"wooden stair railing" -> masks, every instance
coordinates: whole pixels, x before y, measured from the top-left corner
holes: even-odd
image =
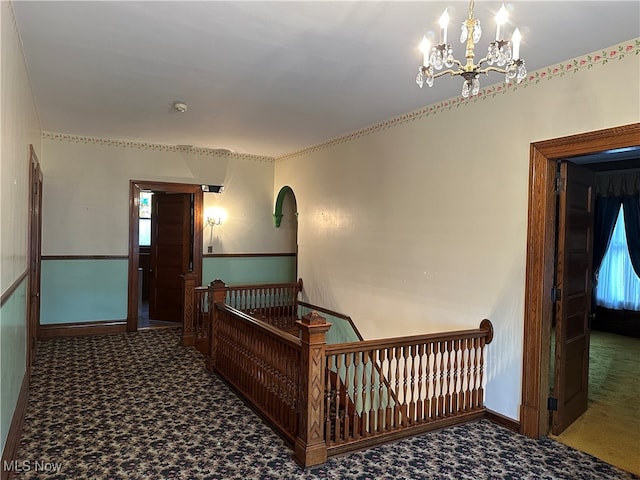
[[[328,457],[480,418],[485,415],[484,398],[484,378],[485,346],[493,340],[492,323],[485,318],[477,329],[330,345],[326,345],[326,333],[332,325],[314,311],[299,320],[300,334],[298,338],[225,304],[224,289],[218,289],[215,295],[208,295],[212,317],[207,368],[218,374],[293,447],[295,460],[304,467],[322,464]]]
[[[325,390],[326,399],[325,436],[329,456],[334,455],[435,429],[476,419],[484,415],[484,348],[493,338],[493,328],[490,321],[485,319],[481,323],[479,329],[330,345],[325,348],[326,373]],[[344,408],[345,404],[354,406]]]
[[[288,334],[275,327],[233,308],[222,302],[217,302],[213,304],[212,339],[207,368],[219,375],[292,446],[296,461],[305,467],[326,462],[327,452],[324,436],[324,361],[325,335],[330,326],[324,318],[312,312],[299,321],[300,339]]]
[[[183,329],[182,340],[183,345],[192,345],[204,354],[208,354],[209,348],[210,328],[212,305],[216,302],[223,302],[242,312],[247,313],[291,334],[298,336],[297,315],[298,293],[302,291],[303,283],[301,279],[294,283],[278,283],[228,286],[222,280],[214,280],[209,286],[195,286],[196,277],[191,273],[187,273],[182,276],[183,293],[182,325]]]

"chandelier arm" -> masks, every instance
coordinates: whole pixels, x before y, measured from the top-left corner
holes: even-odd
[[[452,76],[460,75],[462,74],[462,70],[458,69],[458,70],[447,69],[437,73],[433,75],[433,79],[440,77],[444,75],[449,74]]]
[[[503,68],[491,66],[483,69],[478,69],[476,73],[488,75],[489,72],[495,72],[499,73],[504,74],[508,73],[510,70],[510,68]]]
[[[481,68],[482,70],[482,65],[488,62],[488,57],[483,57],[485,58],[480,59],[478,63],[476,65],[476,69],[480,70]]]

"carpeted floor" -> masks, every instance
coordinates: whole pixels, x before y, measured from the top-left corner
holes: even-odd
[[[17,462],[17,479],[314,479],[498,479],[629,480],[637,477],[550,439],[536,440],[526,438],[485,420],[422,435],[402,441],[331,459],[319,468],[303,470],[292,460],[292,451],[216,377],[205,372],[202,356],[192,348],[179,346],[178,329],[159,329],[107,336],[56,339],[40,343],[31,383],[31,392]]]

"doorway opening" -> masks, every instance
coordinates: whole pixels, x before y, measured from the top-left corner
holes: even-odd
[[[277,196],[273,215],[275,228],[281,228],[289,232],[289,244],[295,253],[295,275],[292,281],[298,278],[298,220],[297,201],[293,189],[289,186],[283,186],[280,190]]]
[[[633,338],[633,331],[605,332],[619,326],[615,319],[609,318],[596,306],[596,302],[626,299],[624,306],[637,308],[635,285],[640,282],[631,265],[623,222],[618,230],[623,236],[623,245],[617,245],[612,237],[618,207],[622,213],[623,199],[632,209],[640,184],[640,147],[631,151],[573,157],[568,161],[560,162],[585,179],[585,191],[589,189],[591,227],[584,221],[581,226],[574,215],[558,215],[558,232],[572,232],[568,246],[571,261],[562,260],[562,248],[558,248],[556,271],[566,270],[566,277],[573,280],[555,302],[555,323],[552,332],[550,361],[556,368],[550,371],[550,383],[553,389],[550,398],[557,399],[558,408],[551,413],[550,436],[557,441],[578,449],[633,473],[640,473],[640,456],[634,453],[640,438],[640,425],[633,400],[640,395],[637,352],[640,347],[640,338]],[[570,177],[559,197],[559,205],[572,192],[579,191],[579,181]],[[605,262],[606,254],[614,245],[623,246],[627,264],[623,255],[615,256],[616,263]],[[577,362],[566,358],[566,350],[576,352],[581,339],[578,334],[582,335],[582,356]],[[576,314],[580,292],[585,294],[582,300],[582,315],[569,315],[562,310],[568,306]],[[576,254],[584,244],[590,254],[578,263]],[[637,235],[631,227],[630,236],[632,244],[638,244]],[[615,314],[629,315],[624,311],[611,310]],[[630,287],[627,293],[623,285]],[[559,354],[554,356],[554,347]]]
[[[520,413],[520,432],[534,438],[545,436],[549,433],[549,412],[547,403],[550,381],[551,332],[554,304],[551,293],[553,289],[556,257],[556,236],[557,232],[556,205],[556,166],[558,160],[610,151],[616,149],[637,147],[640,143],[640,123],[628,125],[531,144],[528,232],[525,295],[523,374],[522,389],[522,401]]]
[[[171,279],[161,279],[159,284],[149,286],[148,297],[155,295],[157,299],[162,299],[162,292],[158,290],[154,294],[154,289],[162,288],[175,290],[182,283],[178,275],[191,271],[196,277],[197,284],[201,284],[203,237],[203,224],[201,220],[203,215],[203,194],[201,185],[141,181],[131,180],[130,185],[128,291],[127,331],[137,331],[141,312],[143,287],[140,274],[141,260],[145,263],[144,255],[148,252],[140,246],[140,200],[142,192],[153,192],[159,196],[163,195],[171,200],[179,199],[180,209],[188,209],[189,225],[180,223],[168,226],[167,230],[179,230],[178,237],[185,235],[179,243],[185,248],[179,255],[171,254],[184,259],[178,265],[161,265],[164,271],[172,270]],[[175,248],[174,242],[169,241],[157,249],[155,258],[162,258],[165,253]],[[176,315],[174,306],[172,318]],[[151,256],[151,246],[149,246],[149,255]],[[188,206],[184,203],[188,197]],[[168,217],[174,217],[173,211]],[[183,255],[187,256],[186,262]]]

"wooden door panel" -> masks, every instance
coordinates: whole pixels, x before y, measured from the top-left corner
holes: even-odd
[[[560,293],[556,303],[556,329],[554,394],[557,399],[557,410],[553,412],[552,432],[558,435],[587,409],[588,399],[589,337],[589,318],[591,307],[593,225],[593,198],[594,172],[568,162],[562,162],[561,167],[561,182],[564,186],[559,197],[557,258],[556,269],[556,285]]]
[[[176,267],[180,269],[184,267],[184,260],[182,256],[183,250],[183,244],[172,245],[168,245],[159,245],[157,249],[157,256],[162,259],[162,264],[155,267],[161,269],[164,267]]]
[[[164,265],[156,268],[155,272],[156,276],[156,289],[166,288],[173,289],[181,287],[181,281],[180,277],[184,272],[181,265],[170,266]]]
[[[164,224],[158,225],[158,229],[157,233],[163,240],[162,245],[182,245],[182,229],[183,225],[180,223],[175,224],[167,225]],[[162,221],[180,221],[179,219],[175,220],[172,218],[163,217]]]
[[[189,271],[191,227],[191,206],[189,194],[154,194],[152,198],[152,211],[151,265],[149,311],[150,319],[180,322],[182,306],[181,275]]]

